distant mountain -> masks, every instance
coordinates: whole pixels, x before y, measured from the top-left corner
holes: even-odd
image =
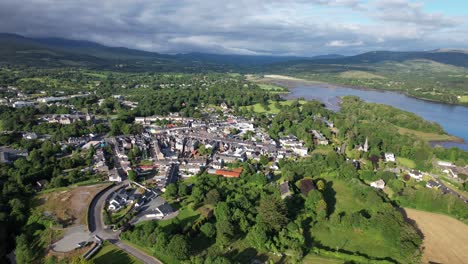
[[[0,33],[0,64],[9,64],[51,67],[72,66],[113,69],[117,67],[122,70],[175,71],[192,71],[196,72],[208,70],[226,71],[233,70],[242,72],[255,71],[263,71],[272,68],[290,67],[296,65],[353,65],[372,64],[390,61],[401,62],[420,59],[429,60],[445,64],[464,67],[468,67],[468,51],[459,49],[442,49],[431,51],[411,52],[374,51],[352,56],[345,56],[337,54],[320,55],[312,57],[278,56],[223,55],[218,54],[194,53],[170,55],[119,47],[111,47],[88,41],[74,40],[58,38],[29,38],[14,34]]]
[[[371,64],[386,62],[402,62],[412,60],[424,59],[455,66],[468,67],[468,53],[457,50],[440,50],[438,51],[405,52],[383,51],[377,51],[367,52],[359,55],[327,59],[322,59],[290,61],[286,63],[287,65],[302,64],[306,63],[313,64],[325,64],[348,65]]]

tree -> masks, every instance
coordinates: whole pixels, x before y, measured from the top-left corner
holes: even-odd
[[[265,166],[269,163],[269,159],[267,155],[261,155],[260,158],[260,162],[259,160],[260,164],[261,164]]]
[[[165,193],[166,197],[173,199],[177,196],[178,192],[178,189],[176,184],[174,183],[170,183],[166,188]]]
[[[179,260],[185,260],[188,258],[189,252],[189,245],[187,240],[186,239],[183,235],[178,234],[173,236],[169,243],[167,247],[167,252],[172,256]]]
[[[219,221],[219,219],[216,223],[216,243],[222,248],[226,247],[229,243],[231,239],[234,234],[234,228],[232,224],[227,220],[223,220]]]
[[[207,204],[216,205],[220,200],[220,196],[219,192],[215,189],[211,189],[206,195],[205,202]]]
[[[266,250],[266,245],[268,241],[267,228],[262,224],[258,224],[251,228],[246,237],[249,242],[255,249],[262,250]]]
[[[288,221],[287,214],[287,210],[285,202],[276,196],[270,195],[271,196],[266,196],[261,199],[258,208],[258,215],[259,221],[256,223],[262,223],[269,229],[275,230],[277,231],[281,229]]]
[[[16,256],[16,262],[19,264],[26,264],[33,263],[35,258],[34,251],[34,250],[31,246],[31,242],[29,238],[28,238],[26,234],[20,234],[16,239],[16,252],[15,250]]]
[[[137,175],[135,171],[133,170],[129,170],[127,174],[129,180],[132,181],[136,181],[137,179]]]
[[[323,191],[325,188],[325,184],[323,180],[319,180],[317,183],[317,189],[321,191]]]
[[[214,237],[214,236],[216,233],[216,231],[212,223],[205,223],[205,224],[201,226],[200,231],[206,236],[210,238]]]

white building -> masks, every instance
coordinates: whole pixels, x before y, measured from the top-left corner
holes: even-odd
[[[423,176],[421,172],[416,170],[413,170],[409,172],[410,177],[414,178],[415,180],[420,181],[422,180]]]
[[[23,107],[34,106],[34,102],[26,101],[17,101],[12,104],[13,108],[21,108]]]
[[[394,162],[396,161],[395,156],[393,153],[385,153],[385,158],[386,162]]]

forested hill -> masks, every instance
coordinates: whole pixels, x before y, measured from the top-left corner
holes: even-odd
[[[376,51],[368,52],[353,56],[323,59],[305,60],[289,61],[286,63],[278,63],[270,66],[277,67],[282,67],[308,63],[309,64],[347,65],[353,65],[372,64],[386,62],[397,62],[399,63],[414,60],[428,60],[449,65],[464,67],[468,67],[468,54],[465,50],[447,49],[438,49],[440,50],[428,51],[405,52],[383,51]]]
[[[88,41],[64,39],[60,38],[30,38],[14,34],[0,33],[0,64],[9,64],[48,67],[73,66],[101,68],[118,68],[122,70],[180,71],[201,71],[208,70],[223,71],[234,70],[242,72],[261,71],[267,71],[286,68],[307,67],[313,65],[329,65],[324,67],[329,69],[331,65],[339,65],[348,67],[389,62],[397,63],[414,60],[428,60],[453,66],[468,67],[468,54],[465,50],[445,49],[423,52],[406,52],[374,51],[352,56],[345,56],[337,54],[331,54],[312,57],[278,56],[226,55],[219,54],[194,53],[170,55],[120,47],[111,47]]]
[[[200,53],[194,53],[170,55],[119,47],[110,47],[88,41],[73,40],[58,38],[29,38],[14,34],[8,34],[2,33],[0,37],[0,63],[7,64],[48,67],[74,66],[96,68],[105,68],[135,71],[145,70],[152,71],[182,71],[186,72],[195,71],[226,71],[233,70],[242,71],[242,69],[249,70],[253,67],[274,63],[294,60],[315,59],[310,58],[287,56],[260,56],[238,55],[227,55]],[[342,55],[326,55],[317,57],[322,59],[339,57]]]

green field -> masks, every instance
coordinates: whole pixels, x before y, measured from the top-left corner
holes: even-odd
[[[332,258],[328,258],[320,256],[313,254],[308,254],[310,255],[306,255],[303,260],[302,260],[304,264],[342,264],[344,263],[343,260],[336,259]]]
[[[132,256],[121,250],[108,242],[104,242],[104,245],[92,259],[93,263],[96,264],[144,264]]]
[[[413,135],[417,137],[426,141],[455,141],[459,140],[458,138],[450,135],[444,134],[431,133],[418,131],[406,128],[398,127],[397,127],[400,134],[406,135],[408,134]]]
[[[415,168],[416,165],[414,161],[406,158],[401,157],[397,157],[396,159],[398,164],[399,164],[408,168],[412,168],[411,169]]]
[[[281,110],[275,106],[275,102],[273,101],[269,101],[269,110],[265,109],[262,104],[258,103],[254,105],[253,105],[253,111],[257,113],[276,114],[278,114]],[[290,106],[292,103],[296,101],[297,100],[288,100],[284,101],[279,101],[280,105],[285,106]],[[299,104],[303,104],[307,102],[304,100],[299,100]],[[240,108],[244,108],[250,109],[252,106],[245,106]]]

